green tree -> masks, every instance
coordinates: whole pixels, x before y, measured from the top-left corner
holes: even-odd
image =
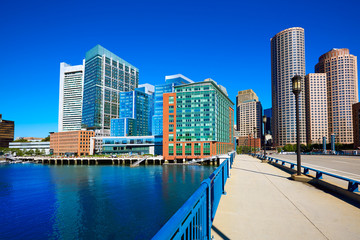
[[[28,142],[28,140],[21,138],[18,139],[13,142]]]
[[[40,150],[38,149],[35,150],[35,155],[38,155],[36,156],[40,155]]]
[[[49,142],[50,141],[50,137],[48,134],[48,136],[42,139],[41,142]]]
[[[46,154],[44,149],[42,149],[40,154],[43,156]]]

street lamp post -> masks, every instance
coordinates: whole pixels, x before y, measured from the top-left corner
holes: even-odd
[[[250,147],[249,151],[250,155],[252,152],[252,148],[251,150],[252,146],[251,139],[251,134],[252,134],[250,131],[249,136]]]
[[[265,114],[263,117],[264,131],[264,160],[266,160],[266,126],[267,118]]]
[[[301,91],[301,83],[302,77],[298,75],[295,75],[292,79],[292,90],[295,96],[296,106],[296,119],[297,145],[297,175],[301,175],[301,164],[300,145],[300,129],[299,110],[299,95]]]

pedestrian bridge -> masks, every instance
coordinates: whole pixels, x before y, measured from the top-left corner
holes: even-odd
[[[215,175],[204,181],[200,188],[164,226],[153,239],[250,239],[268,239],[272,240],[287,239],[360,239],[360,207],[359,202],[352,201],[326,192],[306,183],[294,181],[290,179],[291,174],[274,166],[273,164],[261,163],[261,160],[247,155],[237,155],[234,160],[230,172],[226,172],[226,167],[216,171]],[[216,174],[222,173],[222,177],[226,176],[230,177],[227,181],[223,180],[224,188],[216,194]],[[214,201],[220,193],[224,193],[219,200],[219,204],[215,206]],[[171,236],[168,238],[161,238],[164,236]]]

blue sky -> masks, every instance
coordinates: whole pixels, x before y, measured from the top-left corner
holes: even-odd
[[[57,131],[59,83],[59,71],[60,61],[74,65],[81,64],[86,52],[98,43],[140,69],[140,83],[160,84],[164,82],[165,75],[180,73],[195,81],[200,81],[209,77],[226,87],[230,97],[234,102],[238,91],[252,88],[256,92],[265,108],[271,107],[271,83],[270,38],[280,31],[290,27],[304,27],[305,33],[306,74],[313,72],[319,56],[333,48],[349,48],[352,55],[360,56],[360,0],[342,1],[211,1],[186,1],[157,1],[68,1],[3,1],[0,10],[0,20],[2,55],[0,59],[0,112],[5,120],[15,120],[15,136],[23,136],[46,137],[50,131]]]

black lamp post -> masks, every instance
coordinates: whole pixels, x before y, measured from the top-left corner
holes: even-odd
[[[292,79],[292,90],[295,96],[296,106],[296,118],[297,144],[297,175],[301,175],[301,164],[300,145],[300,130],[299,111],[299,95],[301,91],[301,83],[302,77],[298,75],[295,75]]]
[[[263,117],[264,131],[264,160],[266,160],[266,126],[267,118],[265,114]]]

